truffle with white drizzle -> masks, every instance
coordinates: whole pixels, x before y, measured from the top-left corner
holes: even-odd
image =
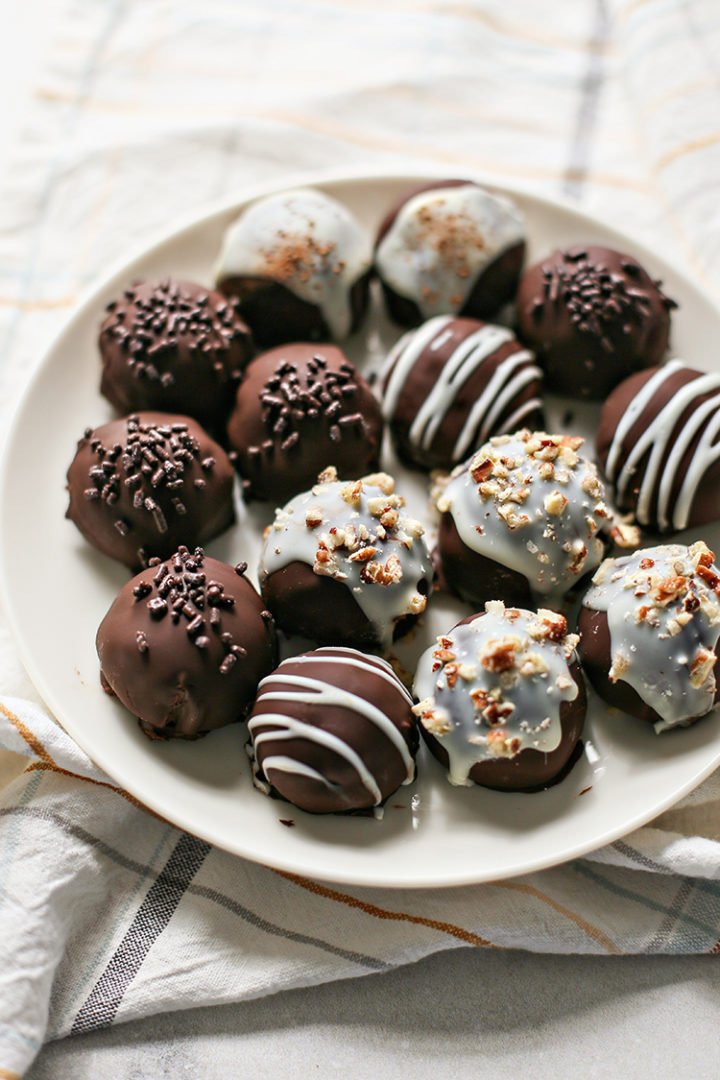
[[[382,378],[382,406],[397,452],[403,460],[427,469],[451,468],[491,436],[523,426],[537,427],[543,422],[542,402],[539,396],[542,374],[531,353],[519,345],[511,331],[503,327],[470,319],[439,315],[402,337],[388,355]]]
[[[720,375],[704,373],[687,367],[679,360],[673,360],[662,367],[656,367],[632,376],[620,384],[605,403],[600,418],[596,440],[599,465],[609,483],[613,485],[616,503],[621,510],[633,512],[640,525],[663,532],[680,530],[720,519]]]
[[[342,340],[358,327],[367,307],[372,253],[372,242],[353,215],[340,203],[316,189],[297,189],[273,195],[252,204],[226,232],[215,272],[216,285],[225,295],[238,297],[241,313],[252,329],[255,340],[264,348],[292,341]]]
[[[599,566],[605,551],[604,535],[610,533],[618,543],[632,543],[636,538],[612,522],[595,465],[578,453],[583,438],[523,430],[511,435],[495,436],[447,477],[439,480],[434,495],[441,516],[437,546],[448,587],[475,606],[498,597],[518,606],[530,607],[535,594],[557,603],[583,575]]]
[[[364,647],[388,647],[394,639],[407,631],[425,609],[433,575],[422,524],[406,515],[404,499],[394,491],[394,480],[383,472],[348,481],[339,481],[334,467],[327,468],[312,489],[296,497],[276,513],[274,523],[266,529],[259,574],[262,594],[280,629],[318,642]]]
[[[438,314],[459,314],[483,319],[492,317],[514,296],[525,254],[525,224],[522,214],[511,200],[486,190],[472,181],[454,179],[427,184],[408,193],[388,212],[379,229],[375,251],[375,266],[390,313],[395,320],[405,325],[415,325]]]
[[[574,651],[578,636],[568,633],[566,619],[558,613],[542,609],[537,612],[506,607],[500,600],[486,603],[485,612],[463,620],[420,657],[413,691],[419,702],[414,708],[431,751],[448,769],[448,780],[455,785],[477,784],[504,790],[537,790],[558,779],[573,760],[585,717],[586,695]]]
[[[719,694],[715,671],[720,624],[720,571],[714,562],[714,555],[701,540],[689,546],[674,544],[642,549],[631,555],[604,561],[594,576],[579,617],[580,653],[583,666],[597,692],[610,704],[653,724],[657,733],[690,723],[712,710]]]
[[[327,647],[284,660],[276,670],[261,682],[255,705],[248,723],[256,786],[268,793],[276,793],[307,812],[320,813],[371,810],[381,817],[383,801],[402,784],[411,783],[415,775],[414,757],[418,742],[417,727],[411,710],[412,699],[386,660],[348,648]]]

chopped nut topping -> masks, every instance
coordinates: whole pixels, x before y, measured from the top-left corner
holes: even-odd
[[[545,497],[544,502],[545,509],[550,515],[557,516],[562,514],[568,502],[567,498],[557,490]]]
[[[313,529],[319,527],[323,521],[323,512],[322,507],[317,504],[307,509],[305,518],[307,528]]]
[[[522,640],[517,635],[506,635],[501,639],[492,639],[484,643],[479,650],[478,657],[483,668],[491,672],[505,672],[516,665],[516,655],[522,647]]]
[[[700,646],[692,662],[690,669],[690,681],[692,686],[697,689],[704,684],[711,675],[716,661],[715,652]]]

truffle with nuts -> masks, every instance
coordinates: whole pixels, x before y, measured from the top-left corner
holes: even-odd
[[[432,753],[447,767],[449,782],[458,785],[476,784],[503,790],[538,790],[559,779],[573,762],[584,722],[586,703],[584,686],[574,651],[578,636],[568,633],[565,617],[543,608],[536,612],[507,607],[500,600],[486,603],[484,613],[467,617],[420,657],[413,690],[418,703],[413,707]]]
[[[579,437],[522,430],[514,434],[493,437],[467,462],[437,482],[433,496],[441,515],[437,547],[448,588],[476,607],[499,596],[511,605],[532,607],[535,595],[556,603],[587,573],[597,567],[602,560],[608,535],[625,546],[637,542],[635,531],[615,524],[604,501],[604,492],[595,465],[578,453],[584,439]]]
[[[592,584],[584,598],[578,622],[581,661],[591,683],[607,703],[654,725],[656,732],[690,724],[713,709],[720,693],[715,672],[720,624],[720,573],[713,554],[701,540],[691,545],[671,544],[639,550],[628,556],[605,560],[593,577]]]
[[[394,480],[385,473],[371,474],[356,480],[340,481],[333,466],[324,470],[311,490],[298,495],[276,513],[274,522],[266,529],[259,574],[262,594],[279,627],[288,634],[303,636],[320,643],[385,649],[398,637],[407,632],[426,607],[433,574],[422,525],[405,513],[405,501],[394,489]]]

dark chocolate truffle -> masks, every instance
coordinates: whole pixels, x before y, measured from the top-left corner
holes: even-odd
[[[96,642],[103,684],[139,719],[142,729],[153,738],[194,738],[206,732],[243,719],[253,703],[259,682],[276,664],[276,643],[273,623],[258,594],[244,576],[245,563],[234,568],[209,557],[199,548],[192,555],[184,545],[166,562],[155,561],[122,588],[99,627]]]
[[[257,771],[255,784],[265,791],[271,790],[310,813],[344,812],[378,808],[398,786],[412,782],[415,773],[414,758],[418,742],[417,729],[411,709],[412,699],[385,660],[350,649],[333,647],[310,652],[286,660],[262,683],[248,724]]]
[[[216,291],[194,283],[167,279],[160,282],[141,282],[126,289],[121,298],[108,304],[108,313],[101,327],[99,343],[103,366],[101,392],[121,414],[140,410],[158,410],[191,415],[207,427],[216,428],[224,424],[231,406],[237,382],[252,353],[251,333],[237,312],[237,302]]]
[[[274,524],[267,529],[259,573],[262,595],[278,626],[288,634],[306,637],[323,644],[339,644],[365,648],[388,647],[395,638],[408,631],[426,606],[433,570],[420,523],[404,515],[404,499],[394,492],[394,480],[382,472],[351,481],[340,481],[332,466],[319,476],[319,482],[310,490],[296,497],[276,513]]]
[[[463,460],[489,437],[524,426],[541,427],[543,422],[542,403],[539,396],[542,374],[530,352],[520,346],[510,331],[503,327],[441,314],[403,336],[389,354],[383,375],[383,414],[389,425],[398,455],[406,462],[426,469],[449,468]]]
[[[277,194],[250,205],[226,233],[215,274],[218,289],[239,299],[243,316],[251,326],[255,340],[265,348],[292,341],[342,340],[358,327],[367,309],[369,281],[372,259],[371,240],[345,206],[321,192],[307,188]]]
[[[574,652],[578,636],[568,634],[565,617],[549,610],[531,611],[505,607],[500,600],[486,604],[485,613],[466,618],[421,656],[413,690],[420,703],[413,707],[432,753],[448,768],[448,780],[455,785],[477,784],[501,790],[538,790],[558,779],[574,758],[586,711],[586,694]]]
[[[524,273],[517,295],[517,322],[519,337],[534,351],[546,374],[548,388],[569,396],[602,399],[624,378],[636,371],[659,363],[667,349],[670,325],[670,310],[677,305],[660,291],[660,286],[633,257],[600,246],[586,245],[556,251]]]
[[[251,363],[238,390],[234,409],[228,423],[228,440],[236,452],[235,466],[244,479],[246,497],[272,500],[277,504],[310,487],[330,460],[345,475],[377,469],[382,437],[382,419],[379,406],[370,388],[337,347],[294,343],[263,354]]]
[[[375,266],[390,314],[400,324],[412,326],[439,314],[460,314],[482,319],[492,318],[515,294],[525,254],[525,223],[520,211],[509,199],[489,192],[472,181],[448,180],[427,184],[408,193],[388,212],[379,229],[375,251]]]
[[[145,566],[151,556],[167,557],[183,543],[194,546],[214,537],[234,523],[233,492],[233,470],[226,452],[210,438],[197,422],[186,416],[151,412],[135,414],[85,431],[68,472],[69,507],[66,515],[93,546],[134,570]]]
[[[447,586],[476,607],[501,596],[508,604],[529,607],[536,593],[557,602],[586,573],[598,567],[605,550],[603,534],[610,531],[610,518],[595,465],[578,454],[583,438],[523,430],[515,434],[494,437],[445,480],[440,480],[434,496],[441,515],[438,549]]]
[[[720,634],[720,571],[714,563],[714,555],[701,540],[689,547],[674,544],[644,549],[627,556],[603,561],[584,600],[578,623],[581,662],[593,686],[605,702],[654,725],[658,733],[677,726],[686,726],[712,709],[720,695],[715,672]]]
[[[613,485],[616,503],[619,509],[633,513],[640,525],[662,532],[675,531],[720,519],[720,376],[691,369],[676,361],[633,375],[618,386],[608,399],[601,413],[596,442],[599,465],[609,483]]]

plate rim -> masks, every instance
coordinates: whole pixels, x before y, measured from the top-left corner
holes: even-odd
[[[3,512],[9,495],[9,451],[17,439],[30,399],[57,351],[62,349],[67,339],[115,279],[171,241],[181,240],[182,236],[259,198],[300,186],[333,187],[368,182],[376,184],[406,182],[409,188],[413,183],[448,177],[448,170],[418,164],[417,171],[407,172],[407,168],[306,171],[274,183],[258,182],[195,208],[155,234],[148,240],[134,244],[112,262],[101,278],[82,290],[72,310],[58,328],[39,363],[14,404],[0,452],[0,598],[17,652],[34,686],[53,717],[87,756],[113,780],[112,762],[100,761],[85,747],[83,734],[78,735],[35,659],[20,625],[5,570],[8,535]],[[501,880],[556,867],[596,851],[633,832],[672,807],[711,775],[720,764],[720,744],[716,753],[684,783],[653,804],[649,811],[642,811],[601,835],[569,845],[561,851],[506,866],[501,875],[483,874],[481,867],[427,878],[420,872],[411,880],[360,870],[351,879],[346,872],[311,873],[317,880],[368,887],[403,888],[452,888]],[[720,317],[720,305],[684,265],[670,267],[667,258],[626,230],[619,230],[584,210],[580,210],[566,198],[542,195],[519,183],[501,182],[473,170],[463,171],[463,175],[491,189],[570,216],[576,224],[615,236],[619,244],[632,245],[633,254],[659,264],[695,293]],[[219,848],[258,864],[308,877],[304,863],[282,854],[269,863],[259,856],[221,843],[185,818],[180,806],[171,821],[175,826],[211,842]],[[153,791],[139,793],[123,779],[120,783],[152,811],[167,818],[167,807],[154,804]]]

